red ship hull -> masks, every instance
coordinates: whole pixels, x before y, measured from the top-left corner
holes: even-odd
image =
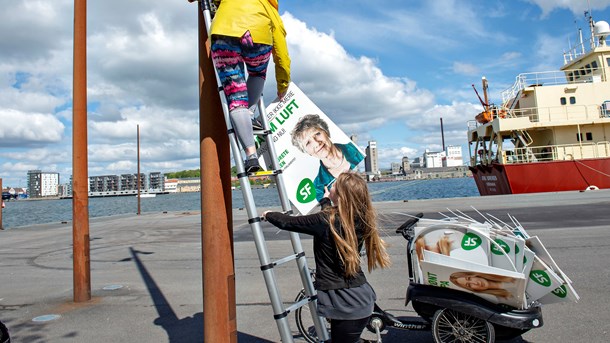
[[[551,192],[581,190],[594,186],[601,189],[610,187],[610,158],[602,158],[571,161],[558,161],[512,164],[505,165],[499,164],[494,164],[486,166],[480,165],[470,168],[481,195],[519,194],[526,193]]]

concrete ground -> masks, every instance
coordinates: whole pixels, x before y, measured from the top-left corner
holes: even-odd
[[[15,342],[203,342],[200,214],[192,211],[118,216],[91,219],[90,227],[92,301],[78,304],[73,303],[71,224],[47,224],[0,231],[0,320],[7,325]],[[530,233],[539,236],[559,265],[573,281],[581,300],[577,303],[545,305],[543,309],[545,326],[527,333],[513,342],[610,342],[610,311],[607,304],[610,273],[607,263],[610,259],[610,191],[590,191],[377,203],[383,236],[389,244],[393,265],[390,269],[373,272],[368,278],[378,294],[378,304],[385,310],[399,317],[417,317],[410,306],[404,307],[404,297],[408,281],[405,256],[406,241],[393,232],[406,218],[403,213],[424,212],[427,218],[440,218],[439,212],[448,213],[447,208],[461,210],[470,215],[477,216],[472,207],[505,220],[507,212],[514,215]],[[279,342],[279,336],[258,262],[257,252],[243,210],[234,210],[234,221],[238,342]],[[282,297],[289,304],[301,287],[293,262],[275,268]],[[269,254],[274,261],[290,254],[290,244],[285,233],[265,224]],[[383,333],[383,342],[433,342],[430,332],[388,330]],[[303,245],[308,256],[310,267],[314,267],[310,239],[303,237]],[[374,339],[371,333],[363,333],[363,338]],[[56,319],[46,321],[48,315],[57,315]],[[295,342],[301,342],[295,327]]]

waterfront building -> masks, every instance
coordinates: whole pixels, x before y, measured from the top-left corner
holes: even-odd
[[[121,175],[101,175],[88,177],[88,196],[103,196],[126,195],[137,194],[137,174],[123,174]],[[140,189],[142,192],[155,193],[160,193],[164,192],[164,175],[159,172],[153,172],[148,175],[140,173]],[[62,197],[72,197],[72,177],[71,175],[70,182],[62,185],[59,189],[58,195]]]
[[[130,190],[137,189],[137,185],[136,176],[135,174],[123,174],[121,175],[120,176],[120,188],[123,190]]]
[[[423,156],[424,166],[424,168],[438,168],[443,167],[443,160],[445,157],[445,152],[433,152],[426,149]]]
[[[27,178],[27,185],[29,197],[36,198],[43,197],[58,196],[59,188],[58,190],[59,182],[59,173],[55,172],[44,172],[40,170],[29,170]]]
[[[89,177],[89,192],[105,192],[120,191],[120,179],[118,175],[103,175],[101,176],[93,176]]]
[[[401,165],[400,163],[392,162],[391,165],[391,174],[395,175],[398,174],[402,174],[401,169]]]
[[[177,190],[179,192],[199,192],[201,189],[201,179],[199,178],[186,178],[182,179],[178,179]]]
[[[402,159],[402,163],[401,168],[402,168],[402,172],[405,176],[410,171],[411,167],[409,163],[409,158],[406,156],[405,155]]]
[[[369,141],[366,149],[365,168],[365,172],[370,176],[374,176],[379,174],[378,157],[376,141]]]
[[[422,157],[416,157],[410,165],[410,168],[413,169],[424,168],[425,166]]]
[[[151,192],[163,192],[164,190],[164,176],[162,173],[158,172],[151,172],[148,176],[148,185],[147,189]]]
[[[431,152],[427,148],[422,158],[423,160],[423,168],[431,168],[452,167],[463,166],[464,164],[462,158],[462,150],[461,146],[447,146],[445,151],[437,152]]]
[[[170,193],[175,193],[179,190],[177,188],[179,179],[165,179],[164,182],[164,191]]]
[[[449,145],[451,146],[447,146],[445,151],[446,155],[445,162],[443,166],[446,167],[452,167],[463,166],[464,164],[462,156],[462,147],[460,146],[453,146]]]

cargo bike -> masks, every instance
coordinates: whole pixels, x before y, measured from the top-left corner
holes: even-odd
[[[431,330],[434,341],[438,343],[459,342],[493,342],[497,339],[513,339],[534,328],[543,326],[541,304],[534,302],[522,309],[504,304],[495,303],[468,292],[425,284],[421,271],[416,240],[434,231],[448,232],[455,231],[463,233],[477,231],[476,225],[455,220],[437,221],[432,225],[425,225],[416,232],[415,228],[424,214],[419,213],[405,221],[396,231],[407,240],[407,254],[409,284],[406,296],[405,307],[410,303],[419,317],[397,317],[383,310],[376,304],[367,326],[368,330],[376,334],[378,342],[382,342],[381,332],[389,328],[403,330]],[[294,312],[298,329],[303,338],[310,343],[319,342],[307,307],[301,307]],[[299,301],[305,298],[305,294],[302,290],[295,299]],[[490,246],[494,246],[495,242],[491,241]],[[328,322],[327,329],[331,330]]]

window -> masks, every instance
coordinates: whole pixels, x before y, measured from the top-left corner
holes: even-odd
[[[586,135],[586,139],[587,141],[591,141],[593,140],[592,135],[592,133],[591,132],[587,132]]]
[[[610,66],[610,58],[607,58],[607,62],[606,60],[608,66]]]
[[[567,104],[566,99],[565,97],[561,97],[560,100],[561,105],[565,105]]]
[[[593,70],[594,71],[598,69],[598,66],[597,61],[592,61],[591,66]]]
[[[582,141],[583,136],[582,133],[577,133],[576,136],[577,141],[580,141],[578,142]]]
[[[574,81],[574,77],[572,72],[569,72],[568,75],[568,80],[569,82],[573,82]]]
[[[588,63],[585,67],[586,73],[589,74],[591,73],[591,65],[589,64]]]
[[[570,104],[576,104],[576,100],[574,96],[571,96],[570,99]]]

